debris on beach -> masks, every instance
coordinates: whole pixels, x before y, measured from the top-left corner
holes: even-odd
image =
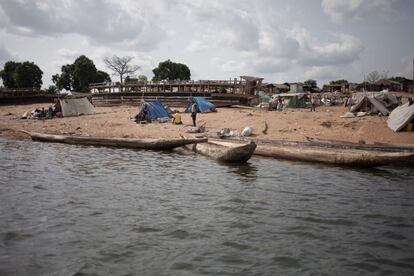
[[[224,128],[222,129],[221,130],[217,132],[217,136],[220,138],[233,137],[239,137],[242,135],[238,132],[230,130],[230,128]]]
[[[253,133],[253,128],[249,126],[246,126],[241,133],[241,135],[245,137],[246,136],[251,136]]]
[[[201,133],[205,132],[205,127],[203,126],[198,127],[196,126],[197,127],[192,127],[186,130],[186,133]]]
[[[329,128],[333,125],[332,124],[330,121],[325,121],[321,123],[321,127],[322,126]]]
[[[268,126],[267,122],[265,121],[264,120],[262,132],[263,134],[267,134]]]
[[[339,117],[344,118],[354,118],[355,116],[355,114],[351,112],[347,112]]]

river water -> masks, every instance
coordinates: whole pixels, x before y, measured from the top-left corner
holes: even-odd
[[[41,143],[0,139],[0,275],[322,275],[391,275],[414,275],[414,173],[412,169],[387,167],[363,170],[322,165],[254,158],[246,165],[238,166],[224,165],[200,156],[172,153]]]

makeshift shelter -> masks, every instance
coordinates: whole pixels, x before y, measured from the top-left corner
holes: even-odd
[[[95,109],[94,107],[86,97],[82,98],[72,98],[74,99],[69,98],[59,99],[58,103],[56,108],[61,111],[63,117],[75,116],[86,115],[91,115],[96,113]]]
[[[162,104],[158,99],[150,102],[145,102],[141,103],[138,113],[135,117],[135,122],[146,121],[151,121],[156,120],[160,118],[169,118],[172,116],[171,115]],[[146,115],[145,112],[145,108],[146,110]]]
[[[411,122],[413,122],[414,118],[414,104],[409,105],[409,103],[400,106],[393,110],[389,116],[387,123],[388,127],[392,129],[393,131],[397,132],[402,130]]]
[[[252,95],[256,95],[260,89],[260,88],[262,85],[263,78],[251,76],[240,76],[241,79],[245,81],[245,85],[242,86],[241,89],[242,94]]]
[[[185,110],[185,113],[191,113],[191,107],[194,102],[196,103],[198,113],[215,112],[216,110],[215,106],[204,98],[205,97],[191,97],[189,101]]]
[[[380,112],[382,115],[387,116],[389,113],[389,111],[381,101],[376,99],[377,98],[367,96],[363,96],[363,97],[359,99],[356,103],[356,104],[351,107],[350,111],[354,113],[359,112],[376,113],[376,114]]]
[[[284,98],[285,100],[285,107],[290,108],[302,108],[306,107],[306,100],[305,93],[281,93],[283,94],[279,94],[273,95],[273,98],[276,99],[280,97]]]
[[[271,100],[271,96],[269,96],[266,92],[260,91],[259,93],[259,97],[262,103],[263,102],[269,102]]]
[[[392,109],[393,109],[399,105],[399,101],[397,97],[387,89],[386,89],[374,94],[374,98],[382,102],[389,110]]]
[[[363,95],[362,97],[357,98],[355,105],[351,106],[351,112],[355,113],[358,112],[376,113],[377,114],[380,112],[382,115],[387,116],[390,112],[386,106],[385,107],[385,102],[382,101],[372,96]]]
[[[277,93],[287,93],[290,89],[290,87],[286,84],[274,84],[274,92]]]

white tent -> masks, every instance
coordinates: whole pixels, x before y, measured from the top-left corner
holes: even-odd
[[[409,123],[414,120],[414,104],[409,105],[409,103],[400,106],[393,110],[389,116],[387,123],[388,127],[392,129],[393,131],[397,132],[402,130]]]
[[[59,102],[61,109],[63,117],[75,116],[86,115],[91,115],[96,113],[95,109],[94,107],[86,97],[82,98],[66,99],[59,99]]]

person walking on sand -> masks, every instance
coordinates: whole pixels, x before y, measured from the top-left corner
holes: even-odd
[[[315,111],[315,99],[312,95],[310,100],[311,106],[310,111],[313,112],[311,111]]]
[[[191,107],[191,115],[193,123],[194,128],[196,125],[197,108],[197,106],[196,102],[194,102]]]

